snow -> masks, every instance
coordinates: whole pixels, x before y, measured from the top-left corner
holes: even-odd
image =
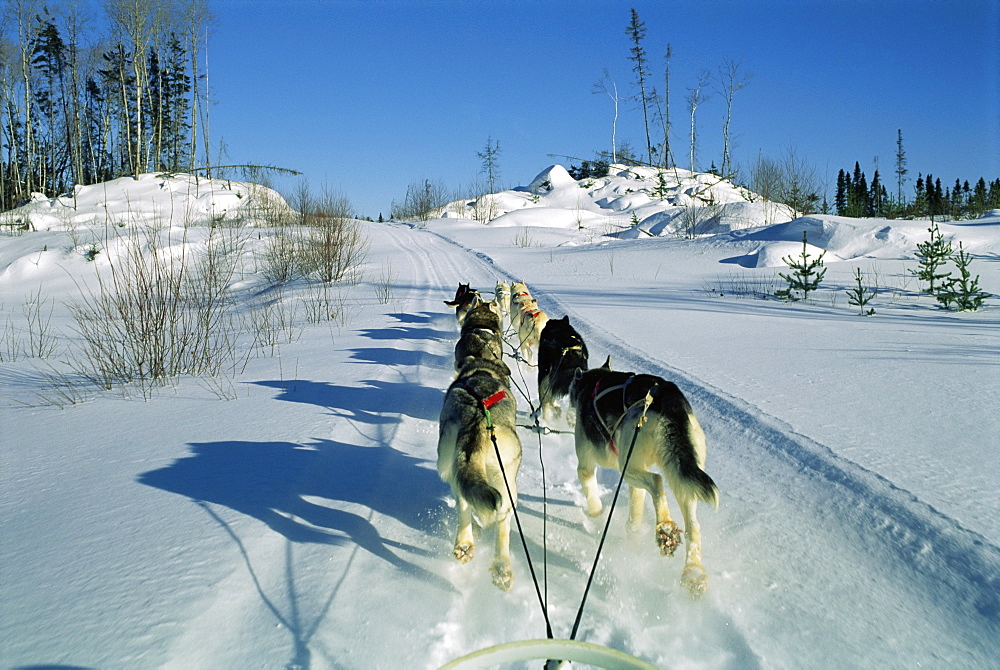
[[[0,667],[215,668],[431,668],[488,645],[546,636],[518,532],[510,538],[517,581],[508,595],[491,586],[488,571],[489,530],[481,537],[481,555],[465,566],[450,558],[456,514],[435,469],[438,411],[450,380],[457,324],[446,305],[460,281],[489,292],[497,279],[524,279],[549,315],[569,314],[599,365],[609,353],[616,368],[659,374],[678,383],[691,401],[710,442],[707,470],[720,486],[721,508],[699,507],[709,594],[693,603],[677,584],[682,561],[658,556],[647,511],[647,533],[630,539],[617,508],[577,638],[626,651],[663,668],[992,667],[1000,656],[1000,459],[996,459],[1000,424],[1000,322],[997,297],[975,314],[942,311],[909,273],[930,223],[795,215],[710,176],[677,171],[662,194],[651,172],[615,165],[612,177],[577,183],[560,166],[544,170],[528,187],[497,194],[503,214],[486,225],[452,215],[421,225],[365,223],[370,246],[362,275],[334,286],[334,317],[312,325],[303,317],[316,285],[299,278],[280,289],[263,279],[259,260],[273,231],[260,217],[260,202],[283,206],[279,196],[249,184],[156,174],[77,189],[74,198],[40,199],[0,218],[30,219],[37,230],[0,237]],[[232,248],[241,265],[230,286],[231,308],[248,319],[264,303],[286,307],[293,322],[269,348],[240,339],[246,362],[221,378],[179,377],[150,393],[128,386],[105,391],[81,382],[67,365],[78,350],[70,306],[120,259],[129,232],[153,228],[162,254],[199,253],[223,230],[242,237]],[[520,509],[525,539],[539,574],[545,528],[548,606],[555,636],[568,637],[604,521],[583,517],[571,435],[523,433]],[[942,234],[969,249],[983,290],[1000,295],[1000,211],[975,221],[939,223]],[[801,253],[803,229],[814,253],[827,252],[824,285],[807,303],[773,300],[784,255]],[[673,223],[696,195],[701,207],[740,206],[740,223],[721,221],[688,240]],[[58,344],[46,359],[28,354],[30,304],[40,302]],[[846,302],[855,267],[879,290],[868,318]],[[536,400],[534,373],[516,364],[515,379]],[[601,470],[599,480],[608,504],[618,473]]]

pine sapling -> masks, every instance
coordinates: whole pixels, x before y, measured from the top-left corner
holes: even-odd
[[[877,290],[873,288],[866,288],[863,284],[863,276],[860,268],[855,268],[855,272],[854,276],[858,286],[847,291],[849,299],[849,304],[859,307],[861,315],[867,316],[871,316],[875,314],[875,308],[865,309],[869,301],[877,295]]]
[[[801,299],[806,300],[809,293],[817,290],[826,271],[823,260],[825,250],[817,257],[813,258],[808,252],[807,245],[807,233],[803,230],[803,251],[798,257],[789,256],[782,259],[792,271],[788,274],[778,273],[788,284],[788,288],[777,291],[776,296],[791,300],[799,300],[795,294],[796,290],[802,294]]]
[[[924,291],[932,295],[936,295],[939,288],[949,280],[950,272],[943,273],[938,271],[953,254],[953,248],[951,242],[944,239],[936,223],[932,223],[928,231],[931,236],[929,241],[918,244],[916,255],[919,261],[919,270],[910,270],[919,280],[927,282],[928,286]]]
[[[956,311],[977,311],[991,294],[981,291],[978,284],[979,276],[972,277],[969,267],[972,259],[971,255],[965,252],[961,241],[958,252],[952,258],[958,272],[958,277],[949,276],[939,288],[935,296],[938,301],[948,310],[954,304]]]

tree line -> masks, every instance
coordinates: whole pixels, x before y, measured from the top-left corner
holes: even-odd
[[[953,219],[964,219],[977,218],[990,210],[1000,208],[1000,177],[988,183],[981,177],[974,185],[957,178],[953,186],[943,187],[941,179],[929,174],[919,174],[915,182],[913,199],[898,195],[890,195],[876,168],[870,182],[857,161],[851,173],[841,169],[838,173],[834,205],[836,214],[851,217],[904,218],[949,217]]]
[[[86,185],[151,171],[191,171],[207,166],[209,151],[206,94],[205,44],[212,18],[205,0],[104,0],[101,14],[92,13],[84,3],[68,3],[53,12],[36,0],[7,0],[0,21],[0,210],[16,207],[37,191],[51,197],[69,192],[75,184]],[[107,26],[104,35],[93,26],[100,22]]]

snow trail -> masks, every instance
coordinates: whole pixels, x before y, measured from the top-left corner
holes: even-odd
[[[589,313],[531,283],[530,268],[504,268],[488,255],[453,241],[500,276],[524,278],[543,309],[556,317],[568,313],[590,348],[592,366],[611,354],[614,368],[656,374],[678,383],[692,402],[709,438],[708,471],[719,484],[723,502],[718,514],[702,506],[705,563],[712,580],[706,609],[719,615],[716,636],[734,643],[731,657],[741,668],[750,663],[796,663],[794,648],[802,648],[802,664],[815,656],[817,645],[848,665],[893,665],[904,648],[913,661],[927,665],[962,664],[970,650],[985,664],[994,655],[1000,626],[1000,550],[978,534],[969,531],[881,477],[850,462],[757,409],[651,356],[648,340],[625,341],[588,319]],[[823,623],[837,623],[842,629],[834,636],[826,626],[809,629],[810,600],[830,603]],[[872,625],[882,631],[886,645],[876,649],[844,648],[844,640],[861,639]],[[671,587],[677,567],[671,564],[668,577],[655,568],[657,557],[650,555],[648,581]],[[648,650],[646,635],[621,634],[627,650]],[[782,629],[784,617],[773,617],[773,609],[790,612],[798,625]],[[558,486],[574,486],[576,473],[563,472]],[[606,472],[599,479],[610,491],[618,473]],[[597,592],[602,606],[622,592]],[[616,560],[629,562],[628,555],[602,558],[603,570]],[[677,650],[668,656],[650,656],[662,662],[679,660]],[[680,604],[672,592],[674,605],[686,611],[699,605]],[[648,606],[655,590],[637,601]],[[638,620],[635,630],[645,630],[650,622]],[[803,564],[813,579],[801,580]],[[687,657],[706,659],[704,649]],[[845,600],[844,590],[856,595]],[[571,448],[566,458],[575,461]]]

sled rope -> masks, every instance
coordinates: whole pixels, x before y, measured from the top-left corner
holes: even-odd
[[[517,509],[502,460],[489,408],[507,397],[507,393],[503,389],[484,400],[480,400],[480,404],[483,410],[493,446],[511,505],[512,510],[527,560],[528,565],[545,622],[547,637],[552,640],[553,635],[547,608],[547,578],[546,582],[546,599],[543,598],[528,548]]]
[[[578,631],[585,605],[593,580],[610,525],[616,504],[634,448],[640,430],[647,420],[647,412],[653,400],[653,392],[656,388],[656,384],[647,393],[644,399],[638,401],[628,408],[616,425],[620,424],[627,414],[640,404],[643,404],[642,413],[636,424],[617,486],[609,510],[608,515],[597,550],[571,633],[569,639],[574,640]]]
[[[595,413],[603,428],[608,434],[608,444],[615,456],[619,456],[619,452],[615,443],[614,434],[618,429],[630,410],[638,405],[642,400],[638,401],[631,406],[625,406],[625,393],[628,386],[634,378],[635,374],[630,374],[627,380],[623,383],[601,390],[601,380],[598,381],[591,395],[593,402]],[[604,420],[602,413],[598,409],[597,404],[600,399],[609,394],[617,390],[622,390],[622,402],[624,410],[612,427],[609,427]]]

